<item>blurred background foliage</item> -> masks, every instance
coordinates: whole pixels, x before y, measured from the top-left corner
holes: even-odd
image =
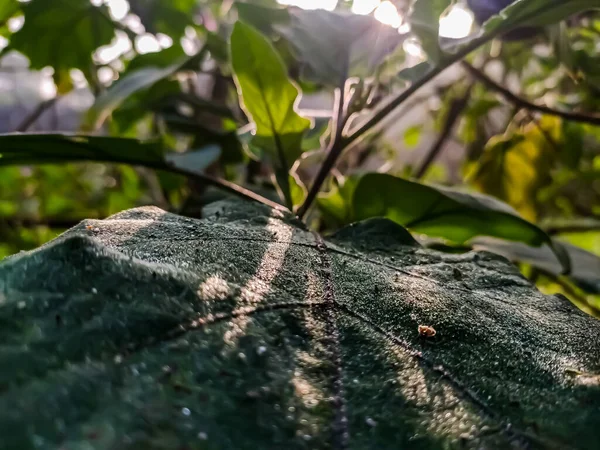
[[[155,140],[169,150],[170,164],[249,187],[269,199],[300,207],[325,155],[323,148],[336,136],[329,123],[335,111],[335,87],[345,91],[347,127],[356,124],[445,58],[440,49],[451,49],[478,31],[478,25],[511,1],[497,0],[442,1],[441,19],[433,7],[419,9],[413,1],[347,0],[222,0],[1,0],[0,11],[0,132],[84,132],[107,136]],[[425,244],[448,252],[480,248],[500,253],[519,263],[524,273],[548,293],[561,292],[591,314],[600,310],[600,123],[600,67],[597,50],[600,45],[600,14],[589,10],[542,30],[523,28],[486,44],[427,84],[341,155],[306,221],[325,234],[355,220],[376,215],[388,216],[408,227]],[[84,218],[102,218],[128,208],[150,204],[182,214],[198,217],[203,203],[218,194],[201,181],[149,166],[92,162],[6,166],[0,161],[0,258],[39,246]],[[472,200],[445,196],[415,181],[487,194],[505,202],[553,239],[539,248],[512,241],[536,241],[513,237],[526,229],[496,214],[473,216]],[[261,101],[252,84],[263,79],[276,88],[269,98],[287,118],[280,129],[260,131]],[[413,192],[417,203],[431,201],[434,209],[444,202],[460,216],[436,222],[409,202]],[[564,276],[553,242],[570,255],[572,272]],[[277,135],[285,136],[286,165],[275,155]],[[394,175],[394,179],[363,177],[367,172]],[[483,237],[485,227],[496,226],[495,238]],[[237,41],[230,36],[238,19],[252,27],[236,26]],[[295,105],[296,85],[301,93]]]

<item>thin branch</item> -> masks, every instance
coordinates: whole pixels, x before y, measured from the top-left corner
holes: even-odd
[[[473,78],[482,83],[490,89],[495,91],[503,97],[509,102],[520,108],[555,116],[574,122],[585,123],[596,125],[600,125],[600,115],[593,115],[578,113],[563,111],[551,108],[546,106],[533,103],[515,94],[494,81],[481,71],[471,65],[467,61],[462,61],[461,65]]]
[[[290,211],[289,209],[282,205],[266,198],[250,190],[236,184],[223,179],[195,172],[194,171],[172,166],[165,166],[160,164],[146,163],[141,165],[157,170],[161,170],[185,176],[199,181],[205,184],[213,186],[240,197],[267,205],[274,209],[286,212]]]
[[[462,113],[468,104],[470,97],[473,85],[470,85],[465,92],[460,98],[453,99],[449,108],[445,122],[441,131],[437,139],[427,153],[421,165],[414,175],[417,180],[423,177],[431,165],[436,159],[443,149],[447,141],[451,136],[456,124]]]
[[[16,127],[14,131],[19,132],[25,132],[40,118],[42,114],[56,104],[59,98],[60,97],[56,96],[54,98],[41,102],[31,113],[24,118],[20,124]]]
[[[344,83],[335,91],[336,101],[336,106],[333,117],[332,134],[327,151],[327,156],[313,182],[304,202],[298,210],[297,215],[299,219],[303,218],[314,201],[320,190],[322,185],[334,166],[339,156],[344,149],[342,141],[343,130],[347,120],[346,109],[345,88]]]
[[[547,234],[554,235],[568,233],[580,233],[600,231],[600,220],[589,219],[585,219],[578,220],[550,223],[543,227]]]
[[[498,35],[502,33],[502,30],[496,30],[495,32],[475,38],[455,53],[449,56],[445,61],[433,68],[422,77],[375,112],[370,118],[360,125],[346,137],[342,136],[337,140],[332,140],[328,156],[321,168],[305,202],[298,211],[298,217],[302,218],[306,213],[320,190],[331,169],[343,151],[349,147],[382,121],[394,110],[403,103],[422,87],[435,78],[449,67],[458,62],[472,52],[493,39]]]
[[[382,121],[394,110],[408,99],[417,91],[436,77],[454,64],[460,61],[472,52],[476,50],[483,45],[494,39],[498,35],[503,33],[499,30],[493,33],[481,36],[472,40],[462,48],[455,53],[449,56],[446,60],[434,67],[422,77],[387,103],[374,113],[372,117],[360,125],[345,138],[343,143],[347,147],[359,139]]]

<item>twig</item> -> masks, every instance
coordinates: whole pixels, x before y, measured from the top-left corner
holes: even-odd
[[[567,233],[578,233],[593,232],[600,231],[600,221],[596,220],[588,220],[584,219],[579,221],[573,221],[554,223],[550,223],[543,227],[547,234],[552,235]]]
[[[25,117],[21,123],[16,127],[14,131],[19,132],[25,132],[40,118],[42,114],[56,104],[59,98],[60,97],[56,96],[54,98],[41,102],[29,115]]]
[[[280,211],[289,212],[290,210],[284,206],[241,186],[223,179],[172,166],[166,166],[150,163],[143,164],[143,166],[157,170],[161,170],[185,176],[190,178],[195,179],[208,185],[214,186],[237,196],[240,197],[258,202]]]
[[[332,136],[328,145],[327,156],[320,169],[310,189],[304,202],[298,210],[297,215],[301,220],[306,214],[314,201],[320,190],[322,185],[334,166],[339,156],[344,149],[342,142],[342,138],[343,130],[347,120],[346,113],[345,89],[344,82],[339,89],[336,89],[336,108],[333,115],[334,119],[332,126]]]
[[[538,112],[549,115],[560,117],[566,120],[582,123],[586,123],[596,125],[600,125],[600,116],[563,111],[552,108],[546,106],[533,103],[515,94],[494,81],[481,71],[477,69],[464,60],[461,64],[473,78],[487,86],[490,89],[495,91],[511,103],[520,108]]]
[[[455,53],[448,56],[447,60],[433,68],[422,77],[375,112],[372,117],[359,126],[346,137],[342,136],[339,140],[333,141],[327,158],[323,164],[306,200],[297,213],[301,219],[309,208],[316,197],[330,170],[334,166],[337,159],[343,152],[347,148],[376,126],[390,114],[395,109],[403,103],[422,87],[435,78],[449,67],[458,62],[472,52],[493,39],[504,31],[499,29],[492,33],[475,38]]]
[[[470,85],[465,92],[460,98],[453,99],[449,108],[445,122],[441,131],[437,139],[427,153],[421,165],[414,175],[416,179],[422,178],[445,146],[446,142],[451,136],[455,126],[462,113],[468,104],[470,97],[473,85]]]

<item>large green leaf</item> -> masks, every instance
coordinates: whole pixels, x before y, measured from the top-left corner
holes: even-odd
[[[338,87],[347,78],[351,76],[368,77],[373,75],[375,70],[387,56],[397,48],[404,38],[393,28],[383,24],[371,17],[338,12],[303,10],[295,10],[290,12],[292,19],[291,25],[278,27],[281,33],[286,36],[297,52],[299,61],[307,65],[307,75],[316,81]]]
[[[508,205],[492,197],[464,192],[441,187],[430,186],[385,174],[374,173],[363,176],[354,190],[353,206],[355,217],[360,220],[372,217],[386,217],[413,231],[441,237],[457,243],[464,243],[475,236],[488,236],[527,243],[536,247],[546,243],[551,244],[550,237],[537,226],[523,219]],[[570,263],[567,255],[559,248],[553,248],[561,262],[565,271],[570,271]]]
[[[409,20],[412,32],[419,38],[422,47],[432,62],[439,63],[443,56],[439,41],[440,15],[449,7],[452,2],[451,0],[415,0],[412,6],[410,13]]]
[[[87,221],[37,251],[12,257],[0,265],[0,340],[0,449],[233,449],[242,450],[275,449],[437,450],[442,449],[567,449],[596,450],[600,437],[600,384],[600,323],[557,296],[542,296],[510,264],[487,253],[448,255],[404,244],[402,232],[396,241],[389,220],[373,221],[346,229],[328,243],[301,227],[294,218],[266,208],[226,200],[204,209],[203,220],[180,217],[155,208],[135,209],[101,221]],[[434,327],[435,337],[420,336],[418,326]]]
[[[300,116],[294,109],[299,93],[288,77],[283,62],[269,41],[254,28],[241,22],[237,22],[231,35],[231,56],[235,79],[243,108],[256,127],[252,143],[270,154],[277,167],[278,180],[289,204],[289,181],[287,171],[302,152],[302,137],[310,126],[310,121]]]
[[[29,58],[33,69],[41,69],[48,66],[53,67],[56,71],[78,68],[85,72],[89,71],[92,63],[92,53],[100,46],[109,44],[114,36],[114,25],[109,16],[106,6],[97,7],[91,4],[89,0],[32,0],[21,5],[25,18],[25,22],[22,28],[10,37],[10,48],[20,51]]]

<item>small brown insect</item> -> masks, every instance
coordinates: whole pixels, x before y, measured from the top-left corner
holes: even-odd
[[[423,337],[430,338],[435,336],[437,332],[436,331],[432,326],[423,325],[419,325],[418,327],[418,331],[419,335]]]
[[[87,225],[86,228],[88,231],[91,231],[95,228],[91,225]]]

